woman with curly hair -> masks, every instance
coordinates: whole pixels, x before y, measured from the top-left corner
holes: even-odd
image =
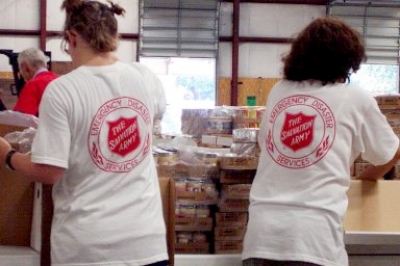
[[[34,181],[53,184],[54,215],[51,232],[51,255],[52,265],[63,266],[102,265],[106,266],[167,265],[166,229],[163,217],[161,198],[156,169],[151,150],[153,124],[156,119],[160,119],[165,109],[165,96],[160,81],[150,70],[138,64],[120,63],[114,53],[118,43],[118,25],[115,15],[124,15],[124,9],[117,4],[80,0],[64,0],[62,6],[66,13],[64,32],[65,49],[71,57],[74,70],[51,83],[45,91],[39,110],[40,120],[30,155],[15,152],[4,139],[0,138],[0,158],[8,167]]]
[[[284,59],[283,80],[276,84],[269,95],[258,138],[261,151],[257,172],[251,188],[250,197],[249,218],[242,257],[244,266],[310,266],[314,265],[327,266],[348,266],[348,259],[343,238],[343,219],[346,212],[348,201],[346,194],[350,184],[350,169],[355,159],[359,156],[375,165],[362,173],[356,178],[374,180],[381,177],[393,167],[400,157],[399,140],[384,117],[372,95],[355,85],[346,83],[351,73],[356,72],[366,57],[363,41],[359,34],[349,26],[339,20],[331,18],[318,18],[310,23],[293,41],[289,54]]]

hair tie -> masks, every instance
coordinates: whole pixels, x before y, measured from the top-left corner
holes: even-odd
[[[115,4],[111,3],[111,7],[110,5],[109,9],[113,14],[117,13],[117,8]]]

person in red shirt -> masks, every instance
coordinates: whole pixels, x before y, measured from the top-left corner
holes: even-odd
[[[45,54],[40,49],[34,48],[28,48],[18,54],[18,62],[20,73],[26,82],[21,91],[15,106],[12,110],[33,115],[38,116],[39,105],[43,94],[47,86],[50,82],[58,77],[58,75],[52,72],[47,69],[47,60]]]

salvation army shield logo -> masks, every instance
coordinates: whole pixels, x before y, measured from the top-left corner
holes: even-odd
[[[313,138],[315,115],[313,116],[304,115],[302,112],[296,113],[298,114],[285,113],[285,118],[283,126],[281,131],[281,135],[282,143],[287,147],[294,151],[304,148],[308,146],[312,143]]]
[[[98,110],[92,121],[88,136],[88,145],[89,153],[95,165],[103,171],[120,173],[130,172],[143,162],[143,160],[149,157],[151,144],[151,134],[152,120],[150,111],[145,104],[136,99],[128,97],[121,97],[109,101],[103,104]]]
[[[115,121],[107,121],[109,129],[108,136],[108,144],[110,151],[111,151],[124,157],[125,156],[139,147],[140,141],[140,133],[137,116],[136,117],[130,118],[121,117]]]
[[[265,141],[265,148],[268,153],[275,162],[280,165],[287,168],[298,169],[307,167],[316,163],[326,156],[334,143],[336,132],[336,120],[328,104],[318,98],[307,95],[292,95],[281,100],[274,106],[268,108],[268,112],[266,120],[268,130]]]

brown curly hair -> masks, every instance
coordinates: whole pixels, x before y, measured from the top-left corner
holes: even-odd
[[[118,28],[118,24],[114,14],[119,15],[124,15],[125,11],[123,8],[118,5],[108,1],[109,5],[104,4],[96,1],[88,0],[64,0],[62,4],[61,9],[66,11],[66,20],[64,26],[64,31],[69,30],[73,30],[81,36],[89,45],[92,49],[98,52],[108,52],[117,50]]]
[[[366,61],[364,42],[360,34],[342,21],[338,19],[326,17],[316,19],[309,24],[295,39],[292,44],[291,50],[287,56],[283,58],[284,68],[283,70],[285,79],[293,81],[300,81],[312,79],[321,81],[325,84],[330,83],[335,83],[340,79],[347,80],[351,71],[355,72],[359,69],[361,62]]]

